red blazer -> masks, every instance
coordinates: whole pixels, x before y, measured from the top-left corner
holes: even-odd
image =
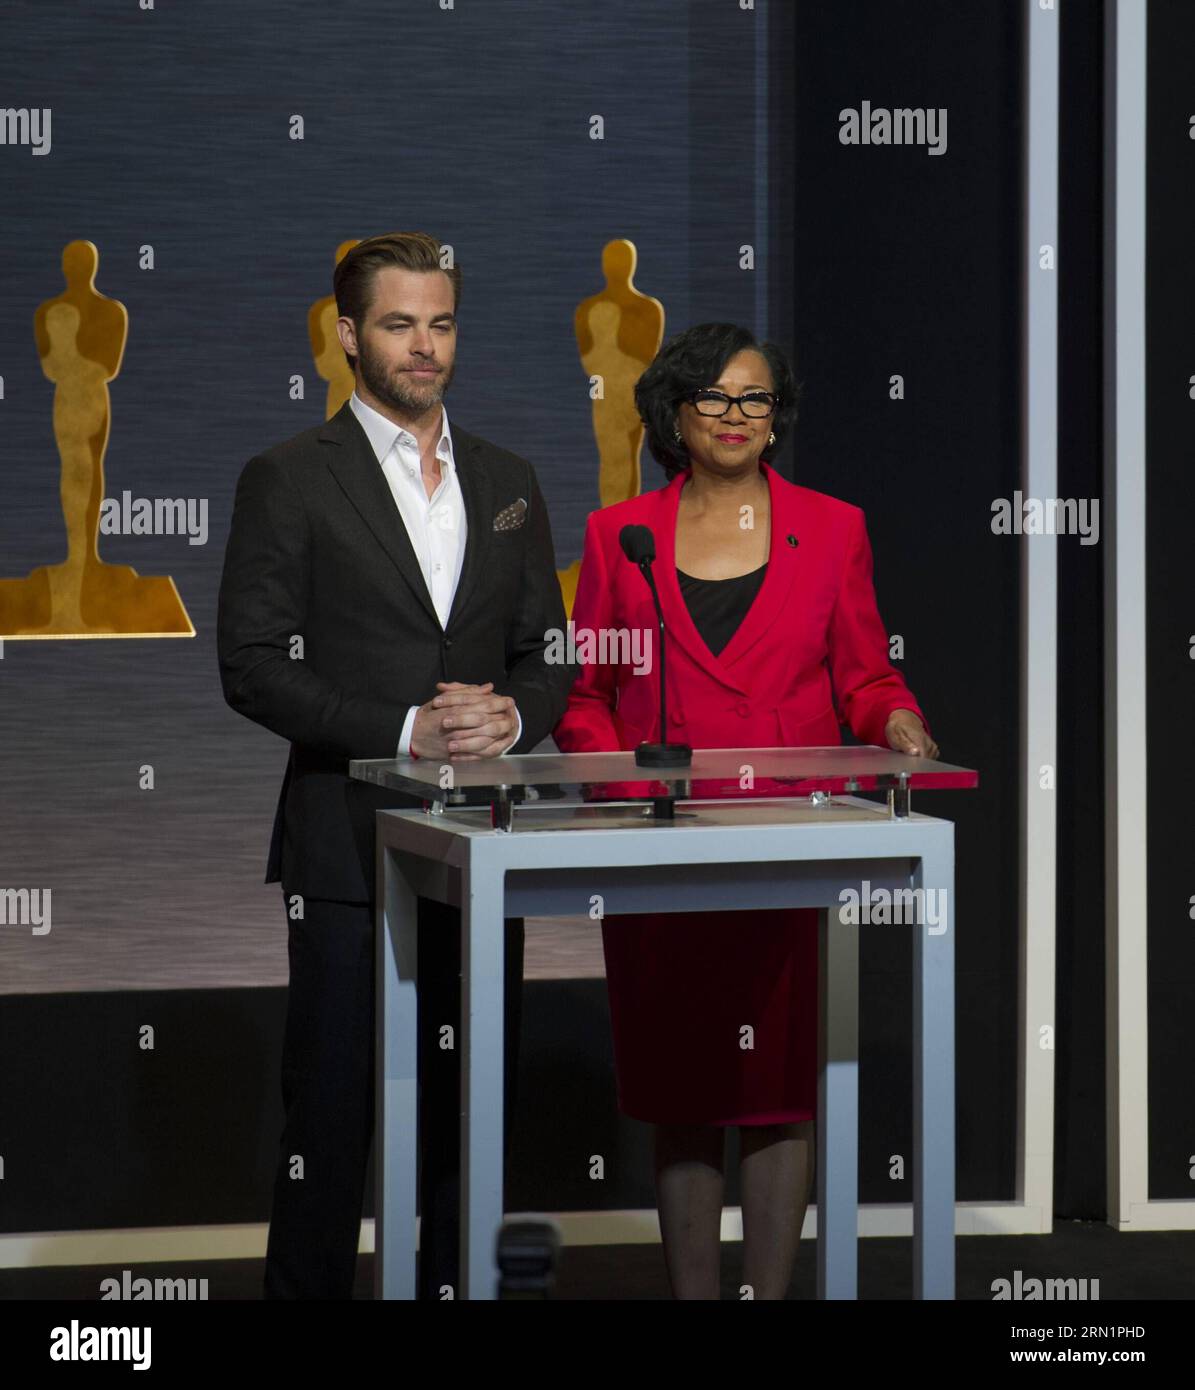
[[[675,539],[679,497],[687,472],[660,489],[589,514],[572,621],[578,635],[584,629],[649,629],[652,639],[650,672],[637,676],[630,665],[590,664],[582,665],[553,736],[563,752],[627,750],[658,739],[659,680],[658,633],[650,592],[642,574],[622,553],[618,535],[625,524],[646,524],[655,536],[658,557],[653,567],[667,630],[668,738],[702,748],[840,745],[840,722],[846,723],[863,743],[887,747],[883,732],[890,712],[909,708],[928,725],[907,685],[889,663],[887,634],[878,611],[872,581],[872,556],[861,509],[787,481],[761,460],[771,495],[771,532],[768,568],[761,591],[736,634],[717,657],[706,646],[691,619],[676,576]]]

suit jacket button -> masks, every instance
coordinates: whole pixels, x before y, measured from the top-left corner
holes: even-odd
[[[453,644],[453,639],[444,636],[442,643],[444,648],[450,648]]]
[[[745,718],[750,716],[751,712],[750,705],[745,701],[740,701],[736,707],[736,711],[740,716]]]

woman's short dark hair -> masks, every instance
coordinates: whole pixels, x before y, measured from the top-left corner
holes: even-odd
[[[451,280],[454,297],[454,313],[459,306],[462,274],[453,257],[445,266],[442,244],[430,235],[420,232],[398,232],[372,237],[353,246],[335,266],[333,283],[338,315],[352,319],[359,335],[374,294],[374,280],[379,269],[392,266],[418,272],[443,271]],[[350,367],[355,367],[356,356],[345,352]]]
[[[796,419],[799,389],[784,351],[772,343],[758,341],[749,330],[729,323],[704,323],[689,328],[664,344],[635,387],[635,403],[646,428],[648,447],[670,480],[691,466],[685,444],[677,442],[675,435],[678,407],[691,392],[715,385],[730,359],[743,350],[757,351],[767,362],[779,402],[768,424],[777,441],[764,449],[764,456],[774,456]]]

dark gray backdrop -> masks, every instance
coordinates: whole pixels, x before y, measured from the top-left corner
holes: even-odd
[[[69,45],[58,12],[18,4],[0,22],[4,104],[53,108],[53,153],[1,148],[0,307],[0,574],[18,575],[63,553],[50,403],[30,331],[35,306],[60,291],[60,248],[80,236],[101,247],[100,290],[125,302],[132,320],[124,367],[114,386],[107,493],[208,497],[212,536],[204,549],[177,538],[105,538],[103,557],[174,576],[199,633],[194,641],[7,644],[0,670],[0,750],[7,781],[0,883],[53,886],[55,930],[43,939],[3,933],[3,1014],[9,1168],[3,1230],[263,1218],[273,1149],[286,931],[275,888],[260,884],[284,745],[222,705],[212,644],[215,595],[235,479],[248,456],[322,418],[324,389],[309,360],[306,309],[328,289],[338,242],[395,227],[421,227],[452,243],[466,274],[452,419],[533,458],[550,502],[560,564],[573,560],[597,492],[589,403],[571,329],[575,304],[600,287],[600,247],[615,235],[637,243],[639,287],[664,302],[670,333],[701,320],[735,318],[791,345],[805,400],[786,471],[867,509],[882,615],[908,646],[904,667],[948,759],[981,768],[982,789],[922,802],[958,822],[960,1198],[1012,1196],[1015,1081],[1017,550],[989,533],[990,501],[1017,486],[1021,31],[1014,5],[846,4],[619,3],[358,3],[340,10],[309,0],[139,11],[116,2],[72,8]],[[615,1121],[601,982],[559,982],[532,988],[524,1069],[542,1106],[523,1108],[513,1203],[536,1208],[650,1204],[641,1129]],[[907,953],[878,935],[865,953],[862,1185],[867,1201],[908,1199],[909,1183],[888,1180],[889,1154],[910,1154]],[[843,148],[837,112],[861,103],[949,108],[949,150]],[[621,1155],[605,1191],[578,1176],[592,1151]],[[136,1022],[158,1020],[163,1041],[151,1061],[130,1040]],[[158,789],[138,791],[137,768],[153,762]],[[737,268],[743,242],[761,255],[754,274]],[[906,377],[906,401],[888,400],[890,373]],[[605,142],[587,138],[591,114],[605,116]],[[292,373],[305,376],[306,400],[287,398]],[[287,139],[293,113],[304,115],[306,140]],[[138,270],[141,245],[153,244],[157,268]]]

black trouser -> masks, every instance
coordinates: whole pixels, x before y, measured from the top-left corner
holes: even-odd
[[[265,1298],[351,1298],[366,1174],[373,1130],[374,1096],[374,906],[305,898],[303,920],[288,920],[290,981],[282,1063],[282,1092],[286,1115],[275,1180],[264,1284]],[[419,899],[419,1119],[421,1127],[419,1295],[439,1299],[446,1284],[459,1296],[460,929],[457,909]],[[523,920],[505,921],[505,1130],[509,1147],[515,1103],[523,953]],[[450,1050],[440,1047],[441,1027],[451,1025],[456,1046]]]

